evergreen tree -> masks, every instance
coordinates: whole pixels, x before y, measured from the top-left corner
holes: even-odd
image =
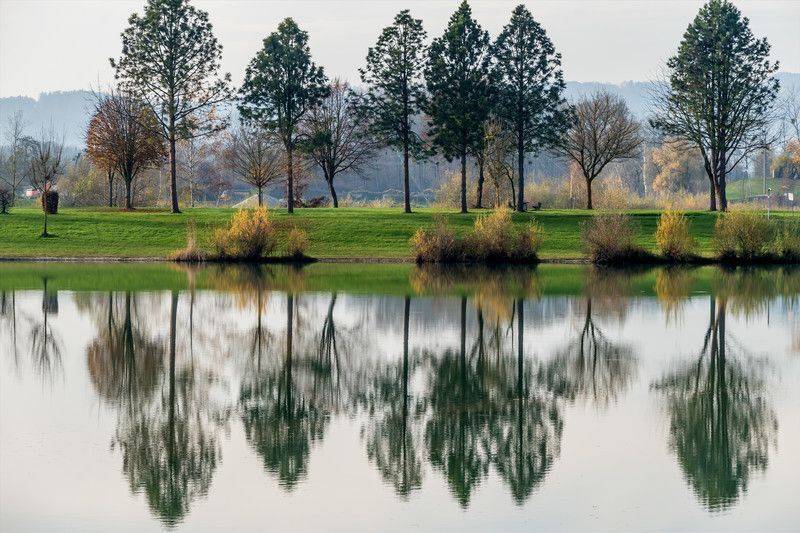
[[[409,155],[419,156],[421,147],[420,138],[414,130],[413,117],[420,112],[420,102],[424,94],[424,90],[421,78],[425,61],[425,48],[423,42],[426,36],[422,26],[422,21],[411,16],[409,10],[403,10],[395,16],[393,24],[383,29],[376,44],[369,49],[366,59],[366,67],[360,70],[361,78],[366,87],[362,110],[367,112],[371,133],[385,146],[402,149],[404,174],[404,209],[406,213],[411,212],[409,178]]]
[[[531,14],[523,4],[514,9],[509,23],[505,26],[495,42],[495,69],[498,87],[498,99],[496,112],[513,134],[516,141],[518,181],[516,209],[524,211],[524,161],[526,152],[536,152],[542,148],[552,147],[569,126],[569,114],[563,94],[565,87],[561,65],[561,55],[556,53],[552,42],[540,24],[534,20]]]
[[[129,19],[129,25],[122,34],[122,56],[117,60],[110,60],[122,88],[144,101],[153,111],[160,126],[159,130],[168,143],[172,212],[179,213],[176,171],[176,141],[183,140],[217,131],[227,125],[213,112],[215,106],[230,98],[230,74],[219,75],[222,48],[213,34],[207,13],[190,5],[188,0],[149,0],[142,16],[134,12]]]
[[[710,183],[710,210],[727,210],[726,177],[743,159],[766,146],[763,133],[768,128],[770,119],[769,114],[779,89],[779,81],[773,76],[779,64],[768,60],[770,48],[766,38],[756,39],[749,27],[749,20],[732,4],[726,0],[712,0],[703,6],[685,32],[677,53],[666,63],[670,72],[669,83],[657,97],[658,108],[650,124],[667,135],[684,140],[698,147],[702,155],[706,172]]]
[[[323,70],[312,61],[308,41],[308,34],[299,28],[293,19],[287,18],[280,23],[277,30],[264,39],[262,49],[258,51],[246,69],[244,82],[240,91],[241,99],[239,110],[246,121],[258,122],[280,138],[286,151],[287,187],[287,206],[290,213],[294,211],[294,152],[298,145],[299,125],[308,111],[323,100],[329,91],[328,82]]]
[[[481,145],[484,124],[490,113],[493,101],[493,89],[490,70],[490,37],[473,18],[468,2],[464,1],[450,19],[444,34],[433,41],[429,49],[429,59],[425,71],[426,82],[429,95],[425,107],[430,119],[430,135],[434,145],[449,161],[458,157],[461,162],[461,213],[467,212],[466,189],[466,159],[468,155],[474,155]]]

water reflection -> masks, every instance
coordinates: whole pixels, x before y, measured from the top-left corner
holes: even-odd
[[[775,446],[778,426],[776,416],[765,395],[761,364],[731,341],[725,326],[729,303],[726,297],[709,298],[709,324],[696,360],[669,374],[655,384],[655,388],[664,394],[670,419],[670,446],[676,455],[684,476],[702,504],[712,511],[723,510],[733,505],[746,490],[752,475],[767,469],[770,450]]]
[[[244,384],[240,396],[240,405],[243,423],[247,440],[262,459],[266,470],[276,476],[281,486],[291,491],[306,474],[310,449],[315,442],[322,440],[329,418],[324,406],[317,403],[313,395],[308,395],[297,383],[296,369],[293,373],[294,351],[295,294],[287,294],[286,299],[286,315],[285,356],[280,363],[268,365],[265,369],[258,371],[251,381]]]
[[[769,392],[770,371],[764,359],[751,354],[730,330],[730,315],[754,319],[768,314],[775,301],[796,306],[800,284],[797,270],[705,272],[687,269],[640,271],[581,270],[578,282],[528,269],[465,269],[413,268],[408,275],[408,290],[396,295],[355,296],[342,289],[320,291],[301,269],[212,267],[212,284],[203,286],[206,270],[187,269],[187,291],[74,293],[74,305],[91,323],[93,335],[85,345],[85,366],[95,395],[114,411],[113,448],[132,493],[143,494],[153,516],[169,527],[179,524],[208,493],[222,459],[222,449],[231,431],[238,431],[262,466],[262,481],[293,495],[308,479],[312,453],[324,444],[337,417],[351,419],[359,430],[359,455],[397,497],[408,501],[432,479],[443,480],[458,506],[468,510],[480,488],[494,479],[519,507],[545,487],[556,463],[563,464],[562,441],[577,408],[585,405],[609,414],[644,382],[647,393],[663,402],[669,426],[669,444],[687,484],[710,512],[729,508],[743,497],[753,476],[766,472],[778,438],[778,419]],[[65,347],[54,321],[67,297],[49,289],[44,276],[36,305],[20,309],[16,291],[0,292],[0,336],[15,360],[27,350],[40,377],[58,370]],[[709,321],[698,354],[677,367],[671,358],[667,372],[639,352],[651,340],[627,326],[645,316],[656,316],[662,327],[697,320],[697,293],[710,302],[701,319]]]

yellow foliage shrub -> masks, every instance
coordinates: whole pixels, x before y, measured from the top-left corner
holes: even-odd
[[[268,216],[267,210],[262,207],[251,210],[240,210],[235,213],[228,228],[217,229],[212,236],[212,243],[220,257],[247,260],[259,259],[269,255],[274,251],[276,244],[275,229]]]
[[[582,234],[583,241],[586,252],[591,260],[596,263],[620,263],[630,260],[641,260],[650,256],[648,252],[635,243],[633,226],[630,217],[620,214],[604,214],[594,216],[591,221],[584,224]]]
[[[287,235],[286,248],[286,254],[288,257],[301,258],[305,256],[305,253],[308,247],[309,240],[306,232],[298,228],[294,227],[289,230]]]
[[[719,216],[715,225],[714,236],[715,245],[720,256],[724,259],[732,259],[749,260],[761,258],[767,256],[774,237],[774,227],[764,215],[758,212],[742,210],[734,210]]]
[[[696,245],[694,238],[691,234],[689,221],[687,217],[681,213],[674,211],[666,211],[660,216],[655,235],[656,243],[661,253],[666,257],[672,259],[685,259],[691,257],[694,253]]]

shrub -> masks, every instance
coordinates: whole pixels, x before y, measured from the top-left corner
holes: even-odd
[[[294,227],[289,230],[287,235],[286,250],[286,256],[294,258],[303,258],[308,247],[308,237],[306,232],[298,228]]]
[[[715,245],[719,254],[722,259],[752,260],[766,257],[769,253],[769,249],[773,240],[774,232],[773,226],[767,218],[761,214],[753,211],[736,210],[724,214],[719,217],[715,225],[714,236]]]
[[[641,247],[635,244],[632,222],[628,216],[619,214],[605,214],[594,216],[590,222],[584,224],[582,235],[585,249],[591,261],[598,263],[619,263],[632,260],[634,261],[649,258],[650,254]]]
[[[463,245],[442,217],[437,217],[432,228],[419,228],[411,238],[412,250],[417,262],[451,262],[463,260]]]
[[[775,232],[774,250],[776,255],[788,262],[800,262],[800,224],[795,221],[783,221],[779,226]]]
[[[12,200],[12,193],[8,188],[0,186],[0,214],[7,214]]]
[[[189,219],[187,223],[187,241],[185,248],[177,250],[170,255],[169,258],[174,261],[189,262],[197,262],[206,260],[206,254],[197,245],[197,239],[196,224],[194,219]]]
[[[469,237],[465,253],[467,259],[493,262],[512,261],[519,261],[535,259],[542,240],[542,234],[541,227],[535,223],[528,229],[520,231],[512,223],[510,210],[504,207],[488,215],[481,216],[476,219],[473,230]]]
[[[685,259],[693,256],[696,245],[694,238],[691,234],[689,220],[685,215],[674,211],[666,211],[660,216],[655,235],[655,239],[661,254],[670,259]]]
[[[212,236],[212,243],[219,257],[246,260],[256,260],[271,254],[275,248],[277,243],[275,235],[275,230],[270,220],[266,209],[261,207],[251,210],[240,210],[235,213],[228,228],[217,229]]]
[[[512,223],[510,210],[502,208],[491,214],[478,217],[470,234],[464,239],[458,238],[441,217],[436,218],[433,228],[420,228],[411,239],[412,250],[418,263],[439,262],[515,262],[535,260],[543,239],[543,234],[540,224],[534,223],[526,229],[520,230]]]

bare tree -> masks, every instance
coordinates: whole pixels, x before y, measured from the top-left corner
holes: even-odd
[[[789,129],[788,135],[800,140],[800,89],[790,86],[781,100],[780,105],[780,112],[783,117],[784,122],[788,123]]]
[[[306,141],[304,147],[309,157],[321,170],[329,189],[334,207],[338,207],[338,199],[334,185],[335,175],[347,171],[360,172],[372,157],[377,149],[377,142],[368,134],[366,121],[360,121],[356,113],[359,96],[351,90],[348,83],[337,78],[330,84],[330,93],[321,103],[313,108],[304,122],[303,128]]]
[[[111,90],[108,94],[96,94],[95,99],[95,112],[88,126],[86,138],[87,154],[91,161],[102,168],[116,170],[124,180],[126,193],[125,209],[133,209],[131,189],[133,181],[141,171],[158,165],[166,158],[164,141],[159,133],[157,118],[146,104],[128,94]],[[112,192],[111,181],[109,187],[109,196]]]
[[[608,164],[616,160],[637,158],[641,141],[640,126],[631,113],[622,97],[605,92],[600,92],[577,103],[574,109],[575,115],[573,124],[569,131],[557,148],[558,152],[578,165],[586,181],[587,189],[587,209],[592,209],[592,183]]]
[[[10,204],[12,207],[19,190],[26,177],[25,171],[26,161],[29,154],[29,149],[31,144],[30,139],[24,136],[25,123],[21,111],[18,111],[7,119],[6,136],[8,154],[3,165],[3,171],[0,175],[0,182],[4,182],[10,193]]]
[[[226,166],[240,180],[257,188],[258,192],[258,205],[263,206],[263,189],[283,177],[285,170],[285,163],[281,148],[267,130],[256,125],[243,126],[237,131],[229,134],[224,152],[224,158]]]
[[[63,151],[64,147],[63,134],[59,139],[52,125],[49,130],[42,129],[39,138],[33,143],[31,156],[29,176],[32,188],[40,192],[42,196],[44,223],[42,237],[49,237],[47,227],[50,195],[58,177],[63,169]]]

